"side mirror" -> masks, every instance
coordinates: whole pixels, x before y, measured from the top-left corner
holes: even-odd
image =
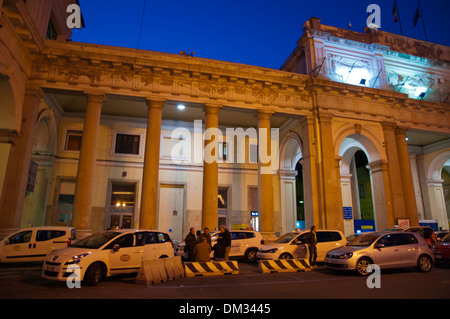
[[[303,241],[299,240],[295,240],[295,244],[298,245],[303,244]]]
[[[120,245],[116,244],[113,246],[113,251],[116,252],[120,249]]]
[[[377,249],[385,247],[385,244],[379,243],[376,244],[376,248],[379,248]]]

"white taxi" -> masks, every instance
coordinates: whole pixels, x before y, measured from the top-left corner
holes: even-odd
[[[38,262],[42,261],[53,251],[66,247],[76,239],[76,230],[72,227],[44,226],[40,227],[32,227],[19,230],[6,236],[0,243],[0,263],[23,262]]]
[[[47,257],[44,263],[42,273],[43,278],[60,281],[66,281],[73,273],[72,269],[77,268],[80,277],[78,281],[82,281],[86,285],[95,285],[105,277],[110,276],[129,273],[137,273],[141,266],[143,260],[154,260],[160,258],[174,257],[174,253],[172,241],[167,233],[155,230],[129,230],[113,230],[97,233],[83,239],[75,244],[60,250],[54,252]]]
[[[256,259],[306,259],[309,255],[307,246],[304,242],[304,238],[310,231],[302,231],[296,230],[282,236],[272,243],[261,247],[256,255]],[[317,240],[317,262],[323,262],[327,252],[332,249],[346,245],[347,241],[343,233],[337,230],[316,230]]]

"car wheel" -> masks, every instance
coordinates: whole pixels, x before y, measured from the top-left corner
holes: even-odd
[[[428,272],[431,270],[432,266],[432,259],[427,255],[421,255],[418,260],[418,262],[417,267],[420,272]]]
[[[293,259],[292,255],[288,253],[284,253],[280,255],[279,258],[280,259]]]
[[[103,266],[99,263],[95,263],[91,265],[88,268],[84,277],[83,283],[87,286],[94,286],[98,284],[102,279],[104,274]]]
[[[248,249],[245,254],[245,260],[248,262],[255,262],[256,260],[256,255],[258,250],[254,249]]]
[[[368,267],[372,264],[371,260],[367,258],[362,258],[357,262],[356,266],[356,270],[359,275],[365,276],[369,275]]]

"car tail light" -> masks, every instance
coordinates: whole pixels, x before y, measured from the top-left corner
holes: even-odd
[[[68,238],[67,242],[67,246],[70,246],[71,242],[71,238]]]

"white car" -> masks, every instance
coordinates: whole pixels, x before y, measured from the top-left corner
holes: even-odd
[[[44,263],[42,273],[43,278],[60,281],[66,281],[68,276],[72,275],[72,269],[68,269],[69,266],[79,266],[80,275],[80,280],[86,285],[95,285],[105,277],[110,276],[129,273],[137,273],[141,266],[143,260],[154,260],[160,258],[174,257],[174,250],[172,242],[168,234],[157,230],[128,230],[113,230],[97,233],[83,239],[75,244],[60,250],[54,252],[47,257]]]
[[[231,237],[232,239],[229,257],[233,259],[243,259],[249,262],[252,262],[256,260],[256,254],[258,250],[264,243],[264,241],[260,233],[256,231],[246,230],[230,230]],[[179,243],[176,253],[177,256],[180,256],[185,259],[188,257],[186,252],[184,252],[185,243]],[[210,232],[211,236],[211,244],[213,247],[216,243],[220,233],[219,231]],[[214,253],[211,253],[211,258],[213,257]]]
[[[304,244],[304,236],[310,232],[308,231],[293,231],[282,236],[272,243],[261,247],[256,255],[257,259],[306,259],[308,255],[308,249],[306,244]],[[317,240],[317,262],[323,262],[327,252],[332,249],[346,245],[347,241],[343,233],[337,230],[316,230]]]
[[[46,227],[32,227],[19,230],[5,237],[0,243],[0,263],[19,262],[39,262],[44,260],[51,252],[68,246],[73,241],[76,239],[76,228],[68,227],[44,226]]]

